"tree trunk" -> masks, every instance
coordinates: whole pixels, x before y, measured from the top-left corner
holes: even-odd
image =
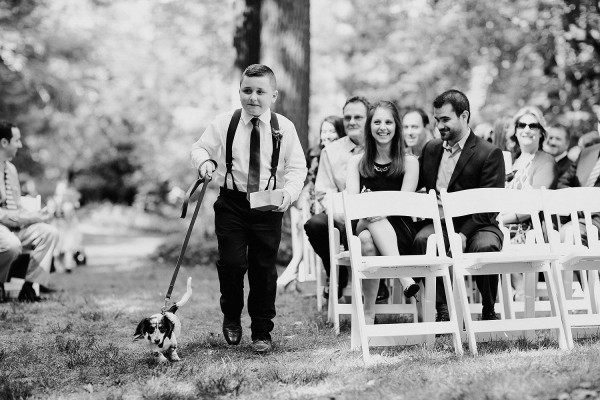
[[[248,65],[255,64],[260,62],[261,43],[261,10],[262,0],[244,0],[234,3],[237,8],[235,12],[237,16],[233,44],[236,51],[235,67],[239,70],[238,78],[241,73]]]
[[[240,0],[235,4],[242,8],[236,12],[239,15],[234,38],[234,44],[237,54],[235,65],[241,73],[249,64],[262,63],[272,68],[277,78],[279,97],[273,109],[291,120],[296,128],[305,153],[308,148],[309,78],[310,66],[310,0]]]

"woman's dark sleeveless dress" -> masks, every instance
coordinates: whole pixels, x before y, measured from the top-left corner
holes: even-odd
[[[398,178],[392,178],[387,176],[390,164],[379,164],[375,163],[375,172],[376,176],[371,178],[360,177],[360,182],[361,192],[368,190],[373,191],[400,191],[403,183],[404,174]],[[416,232],[412,218],[405,216],[386,216],[394,229],[397,237],[398,248],[401,255],[408,255],[413,253],[413,242]]]

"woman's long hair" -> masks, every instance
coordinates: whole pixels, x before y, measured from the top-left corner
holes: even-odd
[[[396,126],[394,136],[391,143],[390,153],[391,165],[388,171],[387,176],[395,178],[401,176],[404,172],[404,166],[405,148],[402,130],[402,125],[397,107],[391,101],[379,101],[369,110],[366,122],[365,131],[364,152],[359,165],[359,172],[362,177],[375,177],[374,165],[377,154],[377,148],[376,143],[371,131],[371,124],[375,111],[379,108],[388,109],[392,115]]]

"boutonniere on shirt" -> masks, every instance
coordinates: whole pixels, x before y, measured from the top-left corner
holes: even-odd
[[[273,128],[272,129],[272,135],[275,140],[276,149],[277,148],[281,147],[280,146],[281,141],[283,137],[283,134],[281,130],[277,130]]]

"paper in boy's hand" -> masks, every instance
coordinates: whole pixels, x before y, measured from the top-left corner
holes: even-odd
[[[275,190],[261,191],[250,193],[250,208],[255,209],[261,211],[269,211],[274,210],[281,206],[283,199],[283,192],[280,188]]]

